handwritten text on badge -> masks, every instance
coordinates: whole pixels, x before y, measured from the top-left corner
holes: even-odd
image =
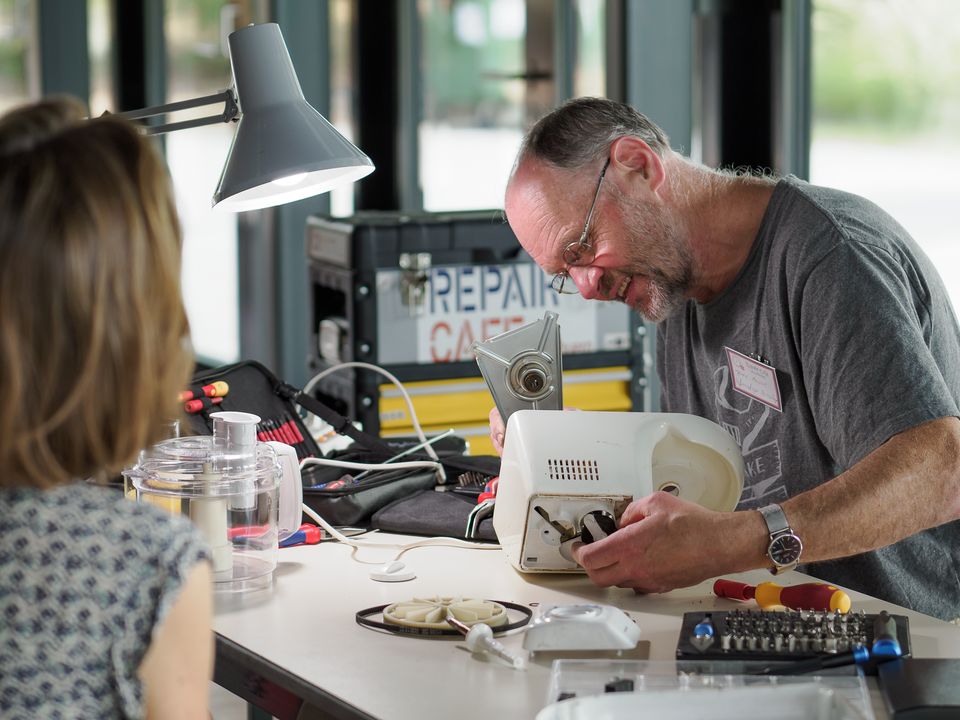
[[[782,402],[775,368],[736,351],[728,347],[724,347],[732,380],[732,385],[735,390],[768,406],[777,411],[782,413]]]

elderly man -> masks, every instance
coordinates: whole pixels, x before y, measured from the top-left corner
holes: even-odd
[[[506,191],[505,210],[514,233],[559,292],[578,292],[586,299],[622,301],[658,326],[657,362],[663,411],[698,414],[722,425],[738,440],[748,474],[738,511],[720,514],[660,492],[632,502],[609,538],[576,549],[576,557],[594,582],[654,593],[690,585],[717,575],[763,567],[779,572],[798,566],[812,575],[950,620],[960,615],[960,383],[960,329],[937,270],[900,225],[868,200],[787,177],[779,179],[711,170],[673,152],[663,131],[629,106],[602,99],[582,98],[567,103],[540,120],[526,136]],[[493,410],[490,428],[496,444],[502,442],[503,425]]]

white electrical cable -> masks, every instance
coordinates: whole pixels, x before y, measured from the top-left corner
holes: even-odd
[[[451,429],[439,434],[423,443],[410,447],[394,456],[383,461],[383,467],[378,469],[390,469],[385,466],[391,464],[395,464],[395,461],[404,456],[415,452],[440,440],[453,434],[455,430]],[[437,470],[442,482],[446,480],[442,465]],[[356,476],[355,480],[358,480],[371,471],[368,470]]]
[[[300,466],[300,470],[309,465],[321,465],[326,466],[341,467],[349,469],[357,469],[366,471],[375,470],[407,469],[426,468],[437,470],[439,466],[438,463],[430,461],[413,461],[382,463],[366,463],[351,461],[322,458],[315,458],[314,457],[301,459]]]
[[[456,538],[444,537],[431,537],[405,544],[385,542],[378,542],[370,540],[349,538],[338,531],[304,502],[303,512],[325,529],[334,539],[352,547],[355,551],[364,547],[384,547],[399,548],[399,552],[394,556],[393,560],[397,560],[405,553],[417,547],[438,546],[458,547],[482,550],[495,550],[500,549],[500,544],[474,543]],[[360,560],[356,558],[358,562],[365,564],[383,564],[382,560],[374,562]]]
[[[319,382],[328,375],[336,371],[351,368],[357,368],[370,370],[380,373],[391,381],[397,388],[403,397],[415,431],[421,442],[426,443],[427,439],[422,429],[417,416],[414,410],[412,401],[408,393],[398,378],[388,371],[374,364],[356,361],[351,361],[338,364],[321,371],[312,377],[303,388],[304,393],[309,395]],[[439,461],[439,457],[433,448],[427,445],[426,452],[435,460]]]
[[[301,468],[309,464],[328,465],[351,468],[391,469],[410,467],[435,467],[442,480],[446,477],[438,456],[430,443],[439,438],[428,440],[423,432],[409,395],[399,379],[385,369],[370,363],[352,361],[334,365],[314,375],[304,387],[302,392],[309,395],[322,379],[333,372],[353,367],[375,371],[387,377],[397,388],[403,397],[415,431],[425,450],[436,462],[392,462],[385,464],[370,464],[315,458],[306,458],[300,463]],[[338,531],[304,502],[303,512],[325,529],[334,539],[353,548],[354,554],[359,549],[365,547],[391,547],[400,549],[391,562],[398,560],[404,553],[418,547],[437,546],[458,547],[482,550],[493,550],[500,549],[500,544],[476,543],[449,537],[433,537],[402,544],[349,538]],[[354,559],[364,564],[382,564],[382,560],[374,562],[361,560],[354,555]]]

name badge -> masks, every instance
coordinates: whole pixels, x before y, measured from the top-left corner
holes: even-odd
[[[742,394],[766,405],[777,411],[782,413],[782,402],[775,368],[768,364],[736,351],[728,347],[724,347],[734,390]]]

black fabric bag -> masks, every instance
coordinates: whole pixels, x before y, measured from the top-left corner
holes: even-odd
[[[466,530],[471,512],[476,505],[476,501],[465,495],[453,492],[437,492],[433,490],[421,490],[410,496],[398,499],[374,513],[370,521],[371,527],[387,532],[433,536],[442,536],[474,540],[497,541],[491,517],[483,518],[477,525],[476,537],[466,538]]]
[[[238,411],[253,413],[262,418],[257,435],[262,440],[278,440],[293,445],[301,459],[309,457],[336,459],[368,463],[383,462],[419,442],[416,438],[383,439],[359,430],[346,418],[301,390],[282,381],[259,362],[245,361],[200,372],[194,376],[190,388],[200,408],[189,415],[191,429],[198,434],[210,434],[212,430],[211,412]],[[360,471],[320,465],[306,465],[302,471],[304,502],[332,525],[368,526],[372,513],[395,501],[409,498],[423,490],[432,490],[436,485],[436,474],[432,469],[379,470],[371,471],[354,480]],[[499,473],[499,458],[484,456],[476,458],[462,455],[465,446],[461,439],[442,439],[434,446],[444,465],[450,483],[458,484],[462,475],[472,472],[471,481],[476,484]],[[346,450],[324,455],[306,427],[299,412],[301,406],[332,426],[338,434],[349,436],[355,442]],[[220,401],[205,397],[202,388],[217,381],[225,381],[230,388]],[[405,456],[402,460],[432,460],[424,453],[419,451]]]

